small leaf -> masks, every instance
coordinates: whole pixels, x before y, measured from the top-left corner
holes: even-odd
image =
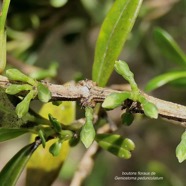
[[[47,87],[41,83],[39,81],[37,87],[38,92],[38,96],[39,100],[46,103],[47,102],[51,99],[51,93],[48,88],[49,87]]]
[[[62,130],[60,133],[60,140],[65,141],[71,139],[73,136],[73,132],[69,130]]]
[[[134,91],[138,91],[138,88],[136,83],[134,79],[134,75],[131,71],[127,63],[123,61],[119,60],[120,61],[116,61],[114,66],[117,73],[123,76],[123,78],[129,82],[131,86],[131,89]]]
[[[119,60],[120,61],[116,61],[114,66],[117,73],[123,76],[123,78],[127,80],[129,83],[131,80],[131,78],[133,82],[134,80],[134,75],[131,71],[127,63],[123,61]]]
[[[127,139],[123,139],[120,135],[114,134],[97,134],[96,136],[96,140],[100,146],[104,149],[121,158],[128,159],[131,157],[131,153],[130,151],[134,150],[135,146],[132,140],[125,138]]]
[[[8,79],[16,81],[19,81],[28,83],[34,86],[35,86],[36,83],[35,80],[24,74],[18,70],[16,69],[8,69],[6,72],[6,77],[7,75]]]
[[[135,144],[134,143],[131,139],[125,138],[124,142],[125,146],[125,148],[129,150],[129,151],[133,151],[135,148]]]
[[[21,129],[23,128],[17,129],[12,129],[4,128],[0,128],[0,142],[12,139],[24,134],[30,131],[28,130],[30,129]]]
[[[96,45],[94,61],[93,67],[92,76],[93,81],[97,82],[99,86],[105,86],[112,72],[114,67],[114,63],[117,59],[122,49],[124,44],[127,39],[130,32],[134,24],[136,18],[138,14],[142,1],[143,0],[116,0],[113,5],[111,9],[105,19],[102,25],[101,29]]]
[[[58,8],[63,6],[69,1],[67,0],[50,0],[50,3],[53,7]]]
[[[144,110],[145,115],[151,118],[157,119],[158,117],[158,110],[156,106],[152,103],[146,100],[145,100],[141,102],[143,110]]]
[[[80,138],[82,142],[85,146],[87,148],[93,143],[95,136],[95,130],[93,124],[93,109],[89,107],[86,107],[85,109],[85,113],[86,121],[80,133]]]
[[[83,126],[80,134],[80,138],[82,142],[85,146],[87,148],[93,143],[95,136],[95,130],[92,124],[93,123],[88,123],[86,122],[84,126]]]
[[[49,149],[49,152],[54,156],[58,156],[60,154],[62,143],[58,141],[57,141],[51,145]]]
[[[21,118],[28,113],[30,101],[35,97],[35,91],[33,90],[31,90],[26,96],[16,107],[16,112],[19,118]]]
[[[179,163],[182,163],[185,159],[186,161],[186,131],[182,134],[181,139],[181,141],[178,145],[176,149],[176,156],[178,159]]]
[[[57,121],[56,117],[55,119],[51,114],[48,114],[49,119],[51,123],[54,128],[54,129],[56,132],[60,132],[62,129],[61,124]]]
[[[121,106],[124,101],[130,97],[130,93],[128,92],[125,92],[121,93],[112,93],[108,96],[107,96],[102,105],[103,108],[109,109],[113,109],[119,106]]]
[[[69,141],[69,145],[72,147],[76,146],[79,142],[80,140],[79,136],[73,136]]]
[[[45,139],[43,131],[40,129],[38,132],[38,134],[41,140],[43,148],[45,148],[46,144],[46,139]]]
[[[164,30],[160,28],[156,28],[154,31],[154,36],[155,40],[157,43],[160,49],[160,50],[164,56],[168,58],[168,59],[177,63],[182,64],[185,66],[186,66],[186,56],[184,52],[182,50],[178,45],[176,42],[169,33]]]
[[[12,186],[16,185],[16,183],[26,165],[32,154],[37,148],[40,144],[41,143],[35,142],[33,143],[28,145],[23,148],[10,160],[9,161],[1,171],[0,174],[0,184],[3,186]]]
[[[121,117],[122,121],[123,124],[129,126],[131,125],[134,119],[134,115],[132,113],[126,112],[127,113],[123,113]]]
[[[177,71],[173,72],[170,72],[157,76],[148,82],[148,83],[145,88],[145,91],[149,92],[162,86],[166,84],[171,82],[172,81],[177,80],[181,78],[186,78],[186,71]]]
[[[32,89],[32,86],[28,84],[20,85],[13,84],[9,86],[8,87],[5,92],[8,94],[13,95],[14,95],[22,91],[27,91]]]

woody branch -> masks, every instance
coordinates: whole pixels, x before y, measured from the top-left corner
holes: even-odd
[[[87,81],[80,81],[80,82],[76,84],[72,83],[71,84],[63,85],[54,84],[43,82],[48,88],[52,94],[51,101],[80,101],[83,106],[90,106],[94,107],[96,103],[100,103],[104,101],[104,100],[109,94],[114,93],[118,93],[124,91],[130,91],[130,87],[125,85],[123,90],[114,90],[116,89],[98,87],[94,82],[90,80],[85,80]],[[166,118],[170,120],[177,121],[177,124],[182,126],[186,128],[186,107],[182,105],[162,100],[148,95],[142,92],[141,92],[148,101],[153,103],[154,104],[155,104],[158,109],[159,116]],[[7,88],[12,82],[9,81],[6,77],[2,76],[0,76],[0,87],[5,88]],[[139,104],[132,104],[135,105],[131,110],[131,112],[139,113],[143,113],[143,111]],[[131,105],[128,105],[124,103],[124,107],[128,107]]]

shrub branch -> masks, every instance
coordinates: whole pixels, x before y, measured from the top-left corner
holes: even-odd
[[[50,102],[51,101],[80,101],[81,105],[84,106],[89,106],[94,107],[96,103],[102,103],[104,100],[109,94],[117,92],[118,93],[124,91],[129,91],[130,87],[128,86],[124,86],[123,90],[117,90],[110,88],[106,88],[98,87],[93,81],[89,80],[84,80],[86,81],[80,81],[79,83],[75,84],[73,83],[65,85],[61,85],[48,83],[43,81],[42,83],[46,85],[50,91],[52,95]],[[142,92],[142,93],[146,99],[154,104],[155,104],[158,109],[159,116],[170,120],[177,121],[176,124],[186,128],[186,106],[185,106],[167,101],[162,100],[148,95]],[[134,113],[143,113],[142,109],[138,103],[135,103],[130,100],[131,101],[126,101],[123,106],[123,108],[129,108],[130,111]],[[2,76],[0,76],[0,87],[5,88],[6,88],[12,83],[21,83],[19,82],[10,82],[6,77]],[[21,95],[24,96],[26,95],[26,92],[22,92]]]

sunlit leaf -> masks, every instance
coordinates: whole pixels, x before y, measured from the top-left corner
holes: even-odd
[[[132,140],[125,138],[127,139],[123,139],[120,135],[114,134],[97,134],[96,136],[96,140],[100,146],[104,149],[121,158],[128,159],[131,157],[131,153],[130,151],[134,150],[135,146]]]
[[[184,52],[182,50],[178,45],[176,42],[169,33],[164,30],[160,28],[156,28],[154,31],[154,33],[155,41],[156,41],[158,45],[160,50],[165,57],[166,57],[171,61],[172,61],[176,63],[183,64],[185,67],[186,65],[186,56]]]
[[[128,92],[124,92],[122,93],[112,93],[108,96],[107,96],[102,105],[103,108],[109,109],[113,109],[117,107],[122,105],[122,104],[126,99],[130,97],[130,93]]]
[[[33,143],[28,145],[23,148],[15,155],[13,157],[5,166],[0,173],[0,184],[3,186],[15,186],[17,181],[26,165],[32,154],[36,149],[38,145],[37,146],[35,142]]]
[[[157,76],[148,82],[145,88],[145,91],[149,92],[162,86],[172,81],[182,78],[186,78],[186,71],[176,71],[174,72],[170,72]]]
[[[182,134],[181,139],[181,141],[178,145],[176,149],[176,156],[178,159],[179,163],[182,163],[185,159],[186,161],[186,131]]]
[[[116,61],[122,49],[124,44],[127,39],[130,32],[132,28],[136,18],[142,2],[142,0],[116,0],[113,5],[111,9],[105,19],[101,28],[98,39],[96,45],[94,62],[93,66],[92,77],[95,82],[97,82],[99,86],[105,86],[113,70],[115,61]]]
[[[24,134],[28,132],[30,131],[27,129],[19,128],[21,129],[12,129],[4,128],[0,128],[0,142],[12,139]]]

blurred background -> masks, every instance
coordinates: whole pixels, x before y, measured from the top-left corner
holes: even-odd
[[[20,68],[22,62],[28,65],[32,65],[42,68],[47,69],[53,64],[58,63],[56,83],[62,83],[73,80],[86,79],[91,79],[91,72],[94,56],[94,51],[97,37],[103,21],[114,0],[96,0],[92,1],[86,0],[12,0],[9,11],[7,23],[8,44],[7,42],[8,60],[9,65]],[[184,129],[165,120],[160,119],[156,120],[151,120],[141,116],[137,115],[133,124],[129,127],[124,126],[115,131],[125,137],[131,138],[136,143],[136,148],[132,155],[132,159],[126,160],[120,159],[104,151],[99,152],[95,158],[95,165],[92,173],[85,181],[84,186],[119,186],[123,185],[130,186],[141,186],[146,185],[157,186],[184,186],[186,181],[185,172],[186,162],[180,164],[175,155],[175,148],[180,141],[180,137]],[[162,28],[169,32],[183,50],[186,51],[186,10],[186,0],[144,0],[139,16],[124,48],[119,58],[127,61],[131,69],[135,73],[135,78],[139,86],[142,90],[148,81],[155,76],[165,72],[171,69],[178,69],[177,65],[164,57],[155,42],[153,36],[153,31],[157,26]],[[79,145],[72,149],[58,179],[52,186],[63,185],[68,185],[85,150],[82,145]],[[162,99],[182,104],[186,104],[185,94],[186,90],[184,86],[177,86],[165,85],[150,94]],[[0,144],[0,169],[23,145],[28,143],[29,137],[24,136],[11,141]],[[157,176],[163,176],[163,181],[121,181],[115,180],[115,176],[122,176],[122,172],[139,172],[155,172]],[[122,78],[114,72],[108,84],[107,85],[125,83]],[[118,123],[121,112],[119,109],[108,113],[113,122]],[[24,185],[24,173],[18,184],[19,185]],[[82,113],[78,110],[76,118],[80,118]],[[33,69],[29,66],[28,71],[33,72]]]

